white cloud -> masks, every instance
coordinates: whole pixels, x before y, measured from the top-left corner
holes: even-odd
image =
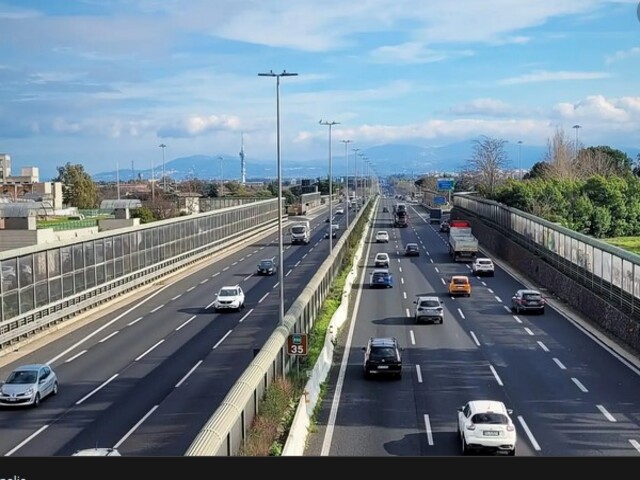
[[[632,57],[640,55],[640,47],[634,47],[627,50],[621,50],[616,52],[612,55],[605,57],[605,63],[609,64]]]
[[[608,99],[601,95],[593,95],[575,103],[560,103],[553,107],[553,111],[559,115],[563,119],[579,121],[580,120],[588,123],[599,124],[605,122],[609,124],[614,123],[626,123],[634,119],[640,122],[640,97],[625,97],[618,99]]]
[[[377,48],[370,52],[370,56],[371,60],[376,63],[407,64],[417,64],[437,62],[453,57],[468,56],[474,54],[469,50],[449,51],[428,49],[425,44],[418,42],[408,42],[403,44],[383,46]]]
[[[590,80],[607,78],[611,76],[609,73],[603,72],[571,71],[548,71],[543,70],[515,77],[508,78],[500,80],[498,84],[505,85],[514,85],[518,84],[539,82],[560,81]]]

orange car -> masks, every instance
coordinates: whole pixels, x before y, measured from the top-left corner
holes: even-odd
[[[462,295],[467,297],[471,295],[471,285],[470,280],[468,276],[456,275],[452,276],[448,287],[450,295]]]

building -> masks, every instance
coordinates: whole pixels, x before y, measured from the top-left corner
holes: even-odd
[[[7,154],[0,154],[0,189],[2,196],[15,202],[28,201],[35,201],[50,205],[53,210],[61,210],[63,207],[63,194],[61,182],[40,182],[38,167],[22,167],[19,176],[11,175],[11,157]]]

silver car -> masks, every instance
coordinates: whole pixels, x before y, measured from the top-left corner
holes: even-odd
[[[58,381],[57,376],[48,364],[31,364],[18,367],[11,372],[0,388],[0,405],[5,406],[30,406],[37,407],[44,398],[50,395],[56,395],[58,392]]]

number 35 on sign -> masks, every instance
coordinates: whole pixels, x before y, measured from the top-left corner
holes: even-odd
[[[307,335],[305,334],[294,333],[289,335],[287,339],[287,353],[290,355],[307,355]]]

